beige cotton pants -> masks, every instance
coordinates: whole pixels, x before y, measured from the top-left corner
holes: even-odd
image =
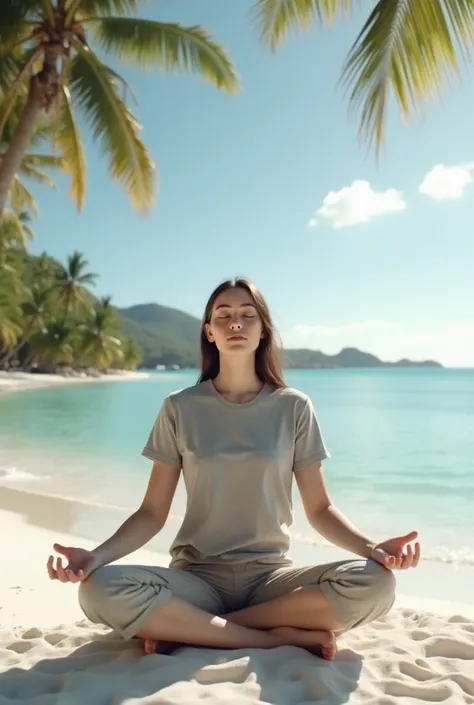
[[[90,621],[107,625],[121,634],[126,640],[134,637],[158,609],[172,596],[178,597],[211,614],[220,615],[250,606],[266,602],[302,587],[318,586],[332,606],[345,631],[382,617],[391,609],[395,598],[395,579],[392,573],[373,561],[356,559],[309,567],[280,566],[256,561],[245,564],[233,565],[223,563],[181,564],[177,567],[131,566],[115,564],[97,569],[79,588],[79,600],[81,608]]]

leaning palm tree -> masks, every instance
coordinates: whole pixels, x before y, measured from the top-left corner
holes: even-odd
[[[343,82],[350,90],[350,105],[361,110],[359,131],[362,138],[379,150],[383,142],[388,104],[393,94],[405,119],[424,99],[431,98],[459,71],[459,58],[466,58],[474,38],[474,0],[378,0],[371,11],[346,60],[342,78]],[[365,4],[362,0],[255,0],[262,42],[275,50],[293,29],[304,28],[317,21],[330,21],[338,15]]]
[[[98,275],[86,271],[89,263],[80,252],[76,251],[67,258],[66,266],[62,265],[55,277],[54,283],[54,287],[58,301],[62,306],[66,316],[83,308],[90,302],[90,294],[85,287],[94,285]]]
[[[80,209],[84,201],[86,177],[84,155],[75,112],[80,110],[91,129],[93,138],[99,141],[113,178],[121,183],[137,208],[144,211],[152,205],[154,193],[154,168],[149,154],[140,137],[140,127],[127,106],[125,96],[128,90],[126,82],[101,59],[104,52],[115,58],[147,67],[157,66],[168,71],[183,70],[196,72],[219,88],[232,92],[238,87],[236,74],[224,49],[212,40],[208,32],[199,26],[185,27],[179,24],[163,23],[136,17],[146,0],[1,0],[0,25],[0,90],[4,91],[3,103],[0,107],[0,132],[16,101],[27,96],[25,107],[0,168],[0,216],[12,183],[39,119],[48,112],[57,116],[57,143],[65,158],[71,179],[71,193]],[[18,55],[19,46],[25,51]]]

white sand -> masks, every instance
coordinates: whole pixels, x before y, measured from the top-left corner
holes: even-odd
[[[143,655],[140,640],[124,642],[114,634],[85,620],[76,602],[77,586],[51,582],[47,576],[45,564],[54,541],[91,547],[91,542],[39,527],[32,523],[41,508],[26,506],[34,497],[25,495],[25,508],[18,512],[0,510],[0,531],[2,550],[0,582],[0,705],[196,705],[204,700],[209,705],[251,705],[262,702],[274,705],[342,705],[346,703],[361,705],[412,705],[429,702],[444,703],[448,705],[474,704],[474,607],[435,604],[403,598],[386,619],[352,632],[340,640],[340,654],[335,662],[328,663],[298,648],[282,647],[272,650],[241,649],[237,651],[185,648],[170,656]],[[166,564],[167,557],[142,551],[127,560]],[[3,504],[13,508],[15,493],[1,489]],[[54,523],[53,503],[44,524],[51,527]],[[59,526],[64,521],[57,510]]]
[[[91,382],[117,381],[143,379],[148,379],[150,375],[146,372],[134,371],[117,371],[113,373],[98,375],[97,377],[84,375],[72,376],[53,374],[36,374],[21,372],[12,372],[0,371],[0,394],[8,392],[12,392],[42,388],[68,384]]]

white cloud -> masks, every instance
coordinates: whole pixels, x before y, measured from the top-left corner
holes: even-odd
[[[474,367],[474,324],[470,322],[456,322],[429,328],[414,329],[399,322],[370,320],[351,322],[336,326],[306,325],[295,325],[284,333],[283,338],[285,347],[302,347],[321,350],[328,354],[338,353],[343,347],[355,347],[378,356],[385,361],[394,361],[404,358],[415,360],[434,359],[447,366],[460,367]]]
[[[438,164],[431,169],[425,176],[419,188],[419,192],[437,200],[458,198],[462,197],[465,189],[473,180],[472,172],[474,169],[474,164],[458,165],[449,167],[442,164]]]
[[[309,227],[316,227],[321,219],[334,228],[341,228],[367,222],[377,216],[392,213],[398,213],[406,210],[406,204],[401,193],[392,188],[382,192],[375,192],[367,180],[357,179],[349,186],[344,187],[339,191],[330,191],[325,197],[322,205],[316,212],[314,216],[309,222]]]

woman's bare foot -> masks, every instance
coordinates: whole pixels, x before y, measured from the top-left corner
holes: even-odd
[[[178,648],[183,645],[176,642],[165,641],[163,640],[155,640],[145,639],[144,642],[144,650],[146,655],[153,654],[162,654],[166,655],[170,654]]]
[[[333,660],[337,654],[337,644],[335,634],[329,631],[319,630],[309,630],[291,627],[280,627],[269,630],[282,638],[285,644],[297,646],[307,649],[311,652],[321,656],[326,660]]]
[[[337,654],[336,636],[331,631],[313,630],[308,630],[290,627],[280,627],[268,630],[279,636],[284,644],[302,647],[313,653],[317,654],[326,660],[333,660]],[[176,642],[146,639],[144,642],[144,650],[146,654],[170,654],[182,645]]]

